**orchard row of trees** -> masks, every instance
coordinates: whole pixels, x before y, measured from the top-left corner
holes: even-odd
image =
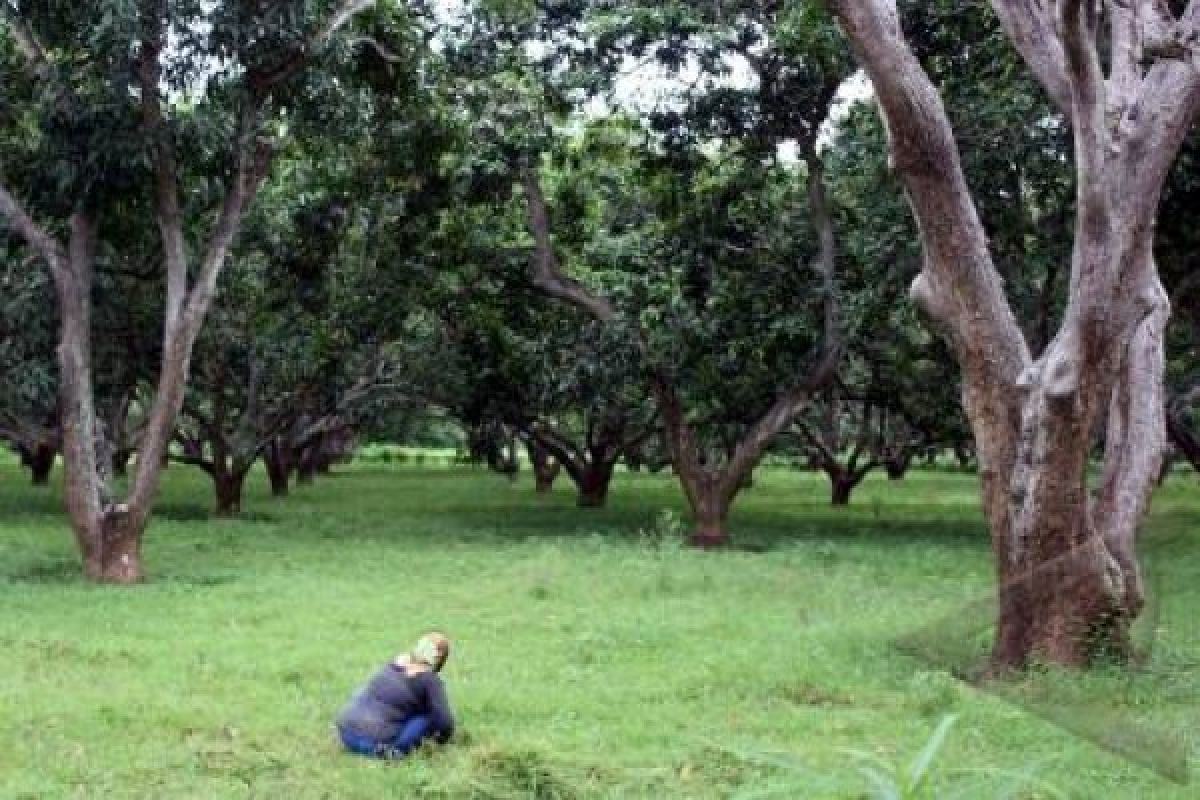
[[[508,472],[524,446],[543,489],[561,472],[577,486],[580,506],[603,505],[615,465],[672,469],[693,512],[695,545],[725,545],[730,507],[768,451],[788,455],[829,474],[832,502],[841,503],[872,468],[900,478],[913,459],[948,450],[978,460],[1002,600],[994,658],[999,669],[1039,658],[1083,664],[1101,642],[1121,650],[1142,603],[1135,542],[1166,443],[1200,462],[1200,438],[1192,424],[1200,317],[1188,214],[1200,174],[1190,127],[1200,91],[1192,60],[1192,5],[1064,0],[895,3],[890,0],[658,2],[478,0],[461,8],[427,2],[134,0],[0,0],[0,431],[40,483],[61,453],[68,515],[89,577],[123,583],[143,577],[140,549],[164,465],[177,460],[212,476],[218,514],[238,513],[245,476],[261,460],[277,495],[347,455],[359,439],[386,437],[433,413],[458,424],[472,457]],[[1088,486],[1087,465],[1102,459],[1100,484]],[[638,94],[630,74],[662,91]]]

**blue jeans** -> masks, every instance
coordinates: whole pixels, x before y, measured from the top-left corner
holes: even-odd
[[[389,740],[380,740],[363,736],[339,729],[339,733],[342,743],[348,751],[360,755],[378,758],[402,758],[418,747],[425,739],[429,738],[431,722],[430,717],[423,715],[417,715],[407,719],[402,725],[397,735]]]

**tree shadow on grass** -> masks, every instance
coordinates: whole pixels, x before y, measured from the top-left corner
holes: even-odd
[[[242,511],[237,516],[224,518],[216,516],[212,508],[206,505],[191,503],[171,503],[160,503],[154,510],[151,520],[151,526],[156,519],[174,522],[224,522],[269,523],[278,521],[277,515],[260,511]]]
[[[0,575],[0,582],[29,585],[58,586],[74,585],[83,586],[94,586],[98,585],[84,577],[81,562],[77,558],[52,557],[19,562],[9,565]],[[204,588],[224,585],[240,580],[243,576],[232,572],[169,571],[152,574],[143,586],[164,587],[180,586],[191,588]]]
[[[886,547],[920,544],[973,549],[987,548],[987,532],[982,520],[966,515],[936,515],[937,508],[920,517],[909,510],[900,518],[864,510],[849,512],[819,504],[792,503],[785,509],[735,509],[729,526],[733,539],[731,551],[764,552],[804,541],[820,541],[877,543]],[[593,535],[610,536],[620,539],[636,538],[655,526],[656,518],[665,510],[679,515],[686,530],[689,523],[686,509],[677,502],[662,504],[616,502],[602,509],[578,509],[574,505],[538,503],[531,492],[529,506],[448,505],[426,512],[442,527],[460,531],[468,539],[483,535],[512,540],[571,538]]]

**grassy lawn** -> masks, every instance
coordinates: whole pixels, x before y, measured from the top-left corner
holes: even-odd
[[[830,509],[823,476],[767,470],[739,503],[733,523],[743,547],[723,554],[692,552],[677,547],[660,513],[682,508],[671,477],[619,475],[607,510],[577,510],[567,484],[548,498],[534,495],[527,474],[517,484],[470,469],[348,468],[280,502],[267,497],[264,475],[253,476],[242,521],[212,521],[207,479],[184,468],[171,468],[145,551],[151,582],[131,589],[97,588],[80,582],[57,488],[34,490],[14,465],[0,468],[0,797],[290,798],[726,798],[770,790],[786,798],[866,798],[869,759],[905,767],[947,714],[958,716],[932,769],[934,797],[996,798],[1024,772],[1047,785],[1024,784],[1011,797],[1195,798],[1198,792],[1051,724],[1026,706],[1057,708],[1124,739],[1135,756],[1162,758],[1166,740],[1196,761],[1200,710],[1200,541],[1195,476],[1181,473],[1159,495],[1145,550],[1159,601],[1150,620],[1160,636],[1143,671],[1032,676],[1004,691],[1029,703],[1013,703],[960,682],[928,660],[899,652],[896,639],[945,630],[957,646],[978,652],[986,642],[987,610],[969,604],[990,593],[992,564],[971,475],[915,474],[906,482],[868,481],[848,509]],[[344,756],[334,742],[330,720],[358,682],[425,628],[445,628],[457,644],[446,674],[462,733],[460,744],[395,765]]]

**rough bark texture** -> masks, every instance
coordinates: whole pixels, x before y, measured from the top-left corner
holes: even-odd
[[[1153,225],[1162,184],[1200,101],[1200,80],[1189,64],[1149,57],[1156,25],[1130,25],[1130,9],[1162,19],[1159,5],[1106,3],[1112,67],[1106,77],[1100,63],[1098,6],[1081,0],[1050,2],[993,0],[993,5],[1016,46],[1073,127],[1077,178],[1076,222],[1067,307],[1062,326],[1036,361],[1031,356],[1005,297],[960,166],[957,149],[938,94],[903,40],[893,0],[834,0],[834,10],[873,83],[887,126],[893,164],[904,180],[921,233],[926,265],[911,289],[914,298],[950,341],[963,371],[963,401],[973,428],[996,564],[999,606],[992,667],[1003,670],[1038,659],[1077,667],[1100,655],[1127,651],[1127,631],[1142,603],[1135,549],[1137,526],[1147,508],[1163,445],[1162,336],[1168,310],[1150,253]],[[1106,422],[1104,474],[1096,498],[1089,495],[1086,471],[1094,427]],[[1195,2],[1177,24],[1194,38]]]

